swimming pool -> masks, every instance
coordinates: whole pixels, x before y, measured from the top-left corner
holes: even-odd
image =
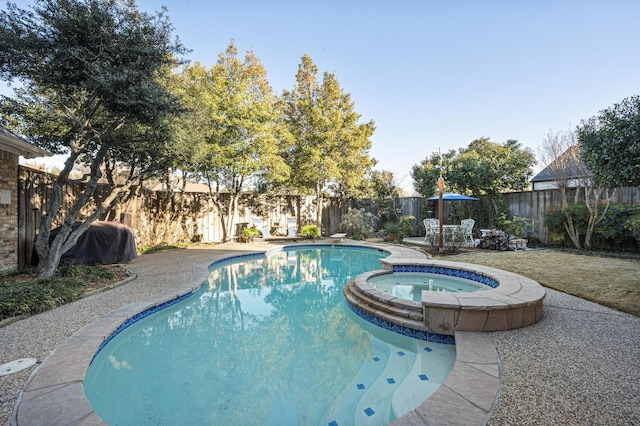
[[[427,273],[396,272],[396,273],[385,274],[374,276],[368,280],[369,285],[374,288],[400,298],[422,302],[422,290],[444,292],[473,292],[490,289],[490,287],[465,279],[456,277]]]
[[[364,271],[379,268],[379,260],[388,254],[379,250],[339,246],[315,246],[279,251],[215,264],[205,284],[192,296],[130,325],[104,345],[93,360],[84,381],[85,392],[94,409],[102,419],[111,424],[354,424],[385,424],[413,409],[430,396],[448,376],[455,361],[455,346],[412,339],[374,326],[355,315],[345,304],[342,293],[345,284]]]

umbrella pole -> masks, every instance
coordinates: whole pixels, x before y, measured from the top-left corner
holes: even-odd
[[[438,180],[439,200],[438,206],[439,228],[439,253],[444,253],[443,234],[443,197],[444,181],[441,175]]]

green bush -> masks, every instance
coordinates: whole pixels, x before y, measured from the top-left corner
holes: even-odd
[[[548,229],[550,234],[555,241],[563,241],[567,235],[564,225],[566,218],[564,213],[560,211],[548,211],[545,215],[545,225]],[[588,223],[589,218],[589,214],[588,210],[584,204],[572,204],[567,209],[567,214],[569,214],[576,230],[582,230],[581,234],[583,235]]]
[[[75,300],[80,297],[83,284],[75,278],[57,276],[39,279],[34,282],[30,282],[20,281],[18,275],[14,280],[10,280],[0,283],[0,320],[19,315],[40,313],[65,303]]]
[[[414,235],[414,229],[416,220],[414,216],[408,215],[400,218],[399,224],[400,232],[402,237],[408,237]]]
[[[606,215],[596,228],[596,234],[606,239],[617,240],[621,240],[625,238],[635,238],[634,231],[634,218],[640,217],[640,207],[621,204],[610,205]]]
[[[316,225],[307,225],[302,227],[300,231],[300,235],[306,236],[310,238],[314,239],[320,236],[320,230],[318,226]]]
[[[252,240],[256,237],[259,237],[261,234],[259,230],[257,228],[253,227],[248,227],[244,229],[243,228],[242,235],[243,237],[248,240]]]
[[[56,272],[57,276],[69,278],[77,278],[86,281],[93,281],[99,278],[113,279],[117,275],[107,268],[99,265],[94,266],[78,265],[65,265],[59,267]]]
[[[365,209],[350,208],[347,213],[343,215],[341,223],[340,222],[339,227],[342,231],[351,235],[353,239],[364,239],[372,237],[375,232],[375,226],[377,222],[377,217],[374,215],[365,211]]]
[[[611,204],[601,222],[596,226],[594,246],[598,246],[605,248],[618,247],[627,241],[634,239],[640,243],[640,206],[620,204]],[[564,214],[559,211],[548,211],[545,216],[545,225],[548,228],[550,237],[556,242],[564,242],[567,235],[564,225],[566,219]],[[575,204],[569,206],[568,211],[573,221],[575,228],[583,234],[587,226],[589,216],[589,212],[584,204]],[[604,209],[604,204],[599,208]]]
[[[631,216],[625,223],[625,229],[633,236],[636,241],[640,244],[640,212]]]
[[[507,219],[506,214],[502,213],[496,220],[497,226],[507,234],[517,238],[521,237],[523,232],[529,232],[532,228],[532,224],[530,220],[526,218],[517,216],[513,216],[511,219]]]

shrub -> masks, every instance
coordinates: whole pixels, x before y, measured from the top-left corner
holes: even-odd
[[[399,222],[399,225],[401,236],[404,237],[412,236],[414,232],[415,222],[416,220],[414,216],[408,215],[402,217]]]
[[[310,238],[314,239],[320,236],[320,230],[318,226],[316,225],[307,225],[302,227],[300,231],[300,235],[306,236]]]
[[[261,234],[259,230],[257,228],[253,227],[248,227],[242,230],[242,237],[243,237],[248,240],[251,241],[256,237],[260,236]]]
[[[640,245],[640,213],[637,213],[629,218],[625,223],[625,229],[629,231],[629,232]]]
[[[339,227],[342,231],[351,235],[353,239],[364,239],[372,237],[375,232],[375,226],[377,222],[376,216],[365,211],[365,209],[350,208],[346,214],[343,217]]]
[[[596,228],[596,234],[606,239],[617,240],[621,240],[627,238],[633,238],[637,239],[637,226],[633,224],[640,220],[640,207],[621,204],[611,204],[605,216]],[[635,226],[636,232],[634,233]]]
[[[60,305],[77,299],[81,295],[82,283],[75,278],[55,276],[46,278],[40,278],[36,282],[20,281],[18,276],[15,280],[7,281],[0,283],[0,320],[14,316],[26,314],[32,314],[42,312]]]
[[[507,219],[505,214],[503,213],[496,219],[498,227],[508,234],[516,238],[520,238],[523,232],[527,232],[532,229],[532,224],[530,220],[526,218],[517,216],[513,216],[511,219]]]

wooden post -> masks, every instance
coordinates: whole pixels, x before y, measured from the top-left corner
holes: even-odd
[[[439,253],[444,253],[443,232],[443,217],[444,213],[443,204],[443,198],[444,180],[441,175],[438,180],[439,200],[438,208],[439,228]]]

